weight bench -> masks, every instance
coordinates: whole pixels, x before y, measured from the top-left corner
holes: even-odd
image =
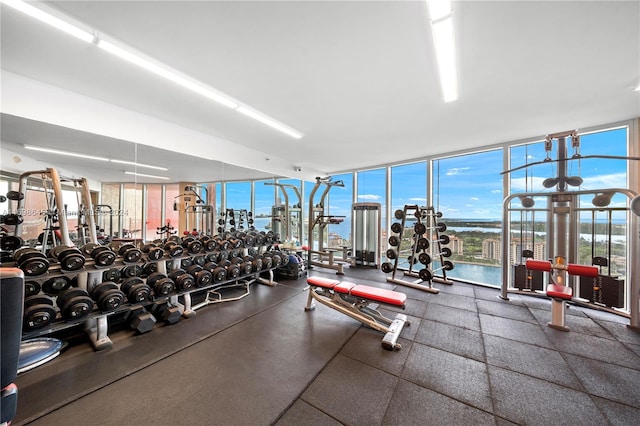
[[[397,341],[403,327],[410,324],[405,314],[397,314],[393,320],[386,317],[376,309],[369,307],[370,303],[381,303],[405,309],[406,294],[384,289],[326,278],[314,276],[306,279],[309,285],[309,294],[305,311],[310,311],[315,309],[314,299],[321,303],[357,320],[374,329],[385,333],[382,342],[382,347],[387,350],[401,349],[401,345]]]

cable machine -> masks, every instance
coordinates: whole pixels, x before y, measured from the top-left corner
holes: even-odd
[[[214,207],[210,204],[208,188],[202,185],[189,185],[184,188],[185,192],[175,197],[174,198],[174,210],[184,213],[185,229],[185,233],[191,233],[195,232],[200,235],[206,235],[211,236],[215,234],[214,221]],[[205,200],[201,197],[197,190],[205,190]],[[178,199],[182,201],[182,204],[178,203]]]
[[[611,225],[611,214],[615,211],[626,212],[627,232],[627,290],[618,289],[625,293],[622,298],[614,297],[615,302],[609,306],[592,303],[594,291],[599,291],[598,281],[591,281],[591,285],[578,287],[577,278],[560,269],[558,273],[560,280],[577,292],[573,302],[627,316],[626,314],[617,309],[626,305],[629,311],[630,327],[640,329],[640,227],[638,215],[639,195],[629,189],[619,188],[569,191],[569,187],[579,187],[583,181],[581,177],[567,175],[567,165],[569,161],[590,158],[600,158],[630,160],[640,160],[638,157],[590,156],[581,156],[579,152],[580,141],[576,130],[548,135],[545,141],[546,158],[542,161],[528,164],[503,172],[505,174],[538,164],[557,163],[557,176],[545,179],[542,184],[547,189],[555,188],[555,192],[531,192],[509,195],[503,202],[502,235],[502,277],[501,298],[508,299],[508,292],[520,292],[511,286],[510,250],[512,233],[511,214],[536,211],[546,213],[546,252],[538,255],[551,259],[562,258],[569,264],[578,263],[578,244],[580,237],[580,212],[591,212],[594,219],[596,212],[605,212]],[[615,207],[608,205],[615,194],[621,194],[629,199],[629,207]],[[583,207],[580,202],[586,196],[592,196],[593,207]],[[546,207],[534,208],[535,204],[534,199],[546,199]],[[567,154],[567,138],[571,138],[571,143],[574,153],[570,158]],[[550,158],[554,140],[557,140],[557,159]],[[604,263],[594,255],[592,264]],[[520,200],[520,207],[511,203],[516,200]],[[602,283],[602,278],[594,278]],[[619,302],[626,300],[624,304]]]

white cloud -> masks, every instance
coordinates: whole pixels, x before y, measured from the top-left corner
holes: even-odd
[[[421,202],[426,203],[427,199],[425,198],[409,198],[408,201],[419,202]]]
[[[503,192],[503,190],[501,189],[494,189],[496,190],[491,190],[491,193],[494,194],[499,194]]]
[[[475,201],[479,201],[479,198],[475,197],[471,197],[470,200]]]
[[[377,195],[371,194],[365,194],[363,195],[358,195],[358,199],[361,200],[376,201],[380,199],[382,197]]]
[[[462,171],[465,171],[470,169],[470,167],[463,167],[461,168],[453,168],[449,169],[446,171],[446,175],[449,176],[461,174]]]

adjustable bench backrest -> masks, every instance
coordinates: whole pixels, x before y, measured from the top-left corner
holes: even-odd
[[[351,295],[356,297],[400,307],[404,309],[406,301],[406,294],[398,292],[365,285],[360,285],[349,282],[341,282],[337,280],[320,277],[309,277],[307,281],[309,285],[331,289],[338,293]]]

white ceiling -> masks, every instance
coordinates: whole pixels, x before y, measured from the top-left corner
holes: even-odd
[[[311,179],[317,175],[369,167],[640,117],[640,93],[631,90],[640,83],[640,2],[634,1],[469,1],[453,2],[458,65],[459,100],[443,104],[438,84],[430,31],[424,1],[139,1],[52,1],[45,5],[132,47],[279,120],[305,134],[301,140],[294,139],[160,79],[2,5],[2,70],[104,103],[182,128],[184,137],[160,148],[136,132],[94,131],[90,126],[72,125],[61,114],[36,117],[45,122],[84,131],[52,130],[52,126],[35,123],[34,117],[3,100],[2,146],[21,149],[11,143],[61,146],[70,140],[90,153],[101,154],[107,146],[123,146],[119,153],[134,151],[125,141],[146,145],[137,160],[163,165],[169,161],[172,180],[209,180],[226,163],[222,178],[243,177],[297,176]],[[82,170],[97,180],[122,181],[122,169],[100,170],[90,165]],[[222,143],[198,145],[198,152],[188,152],[190,135],[198,134]],[[169,154],[168,149],[196,156]],[[3,96],[9,91],[3,80]],[[60,112],[71,106],[60,104]],[[299,165],[304,173],[293,171]]]

